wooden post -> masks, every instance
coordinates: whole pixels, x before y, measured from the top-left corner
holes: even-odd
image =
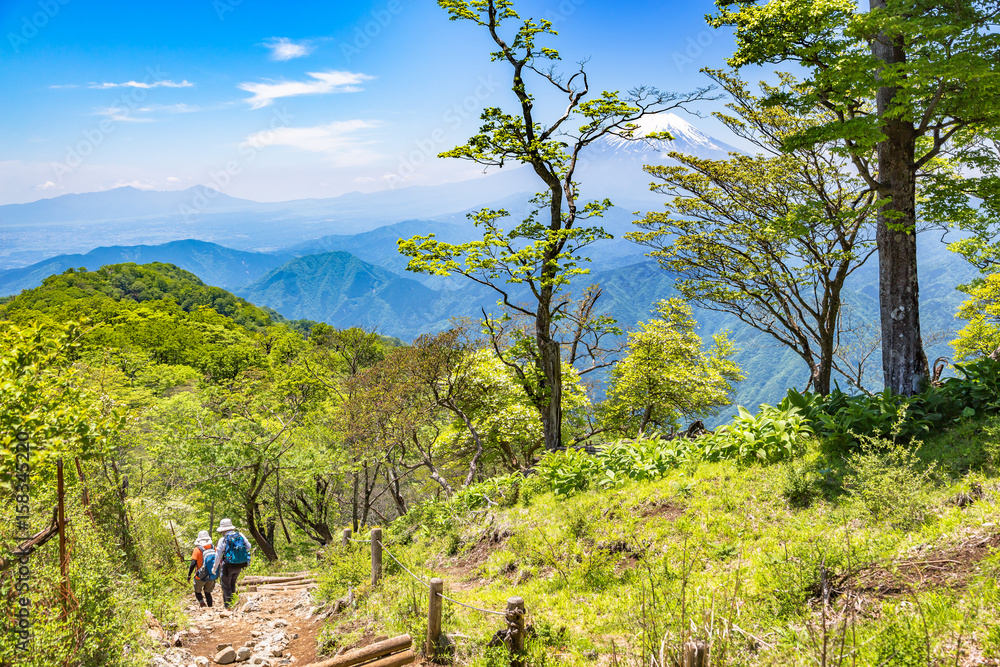
[[[681,667],[708,667],[709,663],[708,659],[709,653],[709,648],[707,643],[701,640],[691,640],[683,645]]]
[[[345,550],[349,547],[352,532],[350,528],[346,528],[343,530],[342,545]]]
[[[61,456],[57,462],[58,527],[59,537],[60,562],[61,585],[60,590],[62,601],[62,607],[63,617],[66,618],[70,590],[66,541],[64,497],[65,493],[64,487],[63,462]]]
[[[525,626],[524,617],[525,611],[524,600],[520,597],[516,596],[508,599],[506,614],[509,634],[511,655],[510,662],[511,667],[523,667],[524,663],[525,637]]]
[[[425,652],[428,658],[433,660],[437,657],[438,647],[442,626],[442,614],[443,600],[441,596],[443,589],[443,580],[439,578],[431,578],[429,584],[428,622]]]
[[[382,529],[377,527],[372,529],[370,534],[371,540],[371,564],[372,568],[371,577],[371,583],[373,587],[378,584],[382,577]]]

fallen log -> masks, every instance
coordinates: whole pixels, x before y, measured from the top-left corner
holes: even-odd
[[[412,648],[412,638],[408,635],[402,635],[349,651],[329,659],[307,665],[304,667],[351,667],[357,665],[365,665],[365,667],[395,667],[412,663],[415,658]],[[377,662],[369,662],[373,660]]]

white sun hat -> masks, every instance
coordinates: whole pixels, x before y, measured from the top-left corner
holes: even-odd
[[[195,546],[203,546],[208,544],[212,544],[212,539],[210,536],[208,531],[204,530],[199,531],[198,535],[194,543]]]
[[[235,529],[231,520],[227,518],[221,520],[220,524],[216,532],[225,533],[231,531]]]

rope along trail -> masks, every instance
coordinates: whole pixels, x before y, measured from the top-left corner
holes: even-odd
[[[377,541],[385,554],[386,554],[408,574],[416,581],[429,589],[431,583],[413,572],[408,568],[388,549],[384,543]],[[441,598],[448,601],[463,607],[483,613],[507,618],[506,613],[482,608],[476,606],[461,602],[441,593],[437,593]],[[371,540],[366,540],[350,538],[349,539],[356,542],[371,543]]]

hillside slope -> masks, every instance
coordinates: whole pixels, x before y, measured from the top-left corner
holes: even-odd
[[[385,334],[410,338],[426,323],[436,301],[437,293],[415,281],[397,275],[361,260],[345,251],[309,255],[292,260],[268,273],[252,284],[239,290],[238,294],[255,303],[265,304],[292,319],[312,319],[333,324],[339,327],[368,326]]]
[[[656,481],[613,483],[566,498],[547,493],[535,479],[495,481],[462,491],[450,501],[427,501],[387,526],[386,547],[412,575],[386,556],[384,582],[374,590],[365,581],[370,565],[364,544],[328,551],[320,594],[331,601],[355,586],[357,606],[331,618],[329,653],[361,633],[422,632],[428,578],[442,577],[447,597],[480,610],[504,610],[509,596],[523,597],[529,620],[529,664],[588,665],[671,665],[687,640],[708,642],[714,665],[997,665],[1000,649],[997,575],[1000,571],[1000,534],[993,518],[1000,509],[1000,419],[966,423],[954,431],[913,445],[917,460],[885,453],[857,479],[861,459],[818,445],[792,465],[739,466],[729,462],[685,466]],[[455,644],[454,665],[494,666],[487,644],[504,621],[446,600],[444,630]]]

